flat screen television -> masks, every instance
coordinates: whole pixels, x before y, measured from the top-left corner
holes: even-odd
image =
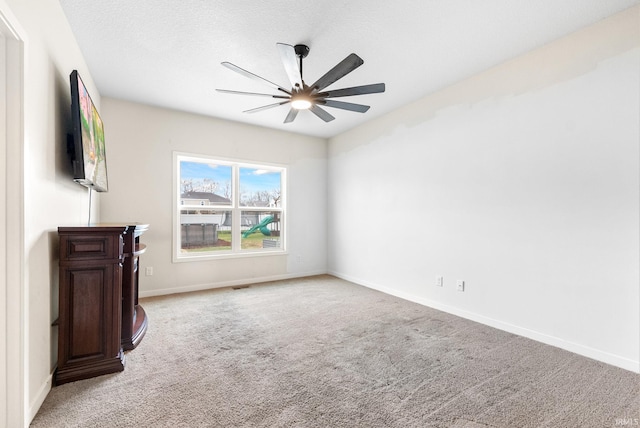
[[[103,123],[81,78],[76,69],[70,74],[71,100],[71,107],[73,132],[70,137],[68,151],[70,152],[73,169],[74,181],[99,192],[108,192],[108,186],[104,130]]]

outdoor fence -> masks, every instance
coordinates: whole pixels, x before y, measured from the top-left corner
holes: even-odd
[[[181,239],[182,247],[185,248],[207,246],[211,246],[216,244],[218,240],[218,224],[207,224],[181,224]]]

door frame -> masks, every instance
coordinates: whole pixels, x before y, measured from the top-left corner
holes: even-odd
[[[4,125],[0,130],[0,215],[0,273],[0,324],[0,330],[7,333],[0,335],[0,399],[0,426],[26,427],[30,422],[27,416],[25,350],[26,342],[25,337],[27,329],[26,306],[24,240],[24,126],[25,34],[20,28],[17,20],[4,1],[0,0],[0,90],[0,124]]]

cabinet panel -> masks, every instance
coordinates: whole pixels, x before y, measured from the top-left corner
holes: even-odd
[[[107,341],[104,320],[108,297],[105,288],[108,268],[95,268],[90,270],[69,271],[69,301],[70,305],[68,325],[69,331],[69,351],[68,360],[93,356],[101,357],[106,354]]]

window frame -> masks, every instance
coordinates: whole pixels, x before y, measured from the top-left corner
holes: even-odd
[[[173,263],[222,259],[229,258],[237,258],[287,255],[287,193],[288,184],[287,175],[288,169],[286,165],[281,164],[225,158],[203,154],[198,154],[182,152],[173,152],[173,196],[172,200],[173,210],[172,221],[173,225],[172,250],[172,259]],[[181,211],[195,206],[181,204],[180,165],[181,161],[209,163],[220,165],[230,166],[232,171],[231,196],[231,205],[212,205],[211,210],[218,210],[231,211],[232,218],[231,235],[231,249],[196,253],[183,253],[181,246]],[[279,207],[260,207],[242,206],[240,202],[240,168],[277,170],[280,174],[280,185],[281,199]],[[280,246],[272,248],[242,249],[242,230],[241,219],[242,213],[248,211],[258,212],[269,211],[280,212]]]

